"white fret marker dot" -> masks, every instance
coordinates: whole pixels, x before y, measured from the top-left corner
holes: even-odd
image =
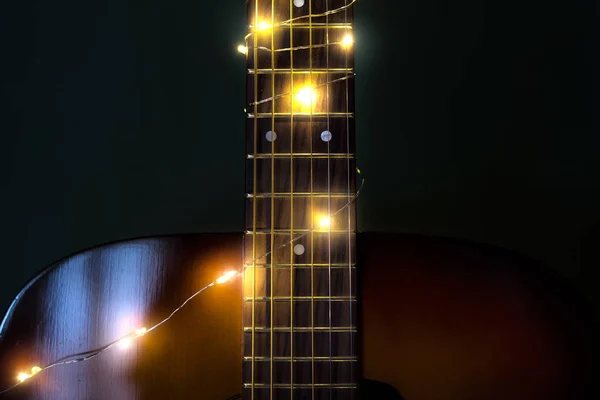
[[[293,2],[296,7],[302,7],[304,5],[305,1],[303,0],[294,0],[294,2]]]
[[[267,140],[267,141],[271,142],[277,139],[277,136],[276,132],[268,131],[265,136]]]
[[[323,131],[321,134],[321,139],[325,142],[329,142],[332,138],[332,133],[329,131]]]
[[[294,246],[294,252],[296,255],[300,255],[304,254],[305,250],[305,248],[302,244],[298,244]]]

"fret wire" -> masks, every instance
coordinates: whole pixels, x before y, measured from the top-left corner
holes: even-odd
[[[310,74],[310,71],[302,70],[296,70],[292,68],[277,68],[272,70],[270,69],[259,69],[258,70],[250,69],[247,70],[247,73],[252,75],[256,74],[260,75],[281,74],[292,74],[301,75]],[[331,73],[343,73],[347,74],[354,73],[354,68],[332,68],[328,69],[314,69],[312,74],[321,74],[323,75]],[[290,91],[293,93],[293,90]]]
[[[246,297],[242,300],[245,302],[251,302],[253,298],[257,301],[267,302],[266,301],[280,302],[289,301],[299,301],[304,302],[312,300],[310,299],[319,300],[328,300],[338,302],[346,302],[351,303],[356,302],[356,296],[316,296],[301,296],[294,295],[290,296],[278,296],[250,297]]]
[[[277,264],[272,265],[276,270],[277,268],[284,269],[290,269],[293,265],[294,269],[302,268],[310,268],[312,265],[316,268],[326,268],[330,267],[330,264],[321,264],[317,263],[309,264],[302,264],[292,263],[288,264],[281,263]],[[331,263],[332,268],[343,269],[348,269],[348,263]],[[270,268],[271,263],[267,263],[263,264],[255,262],[254,268]],[[356,268],[356,264],[352,263],[352,268]]]
[[[313,394],[314,396],[314,387],[321,387],[337,389],[354,389],[358,388],[358,384],[348,383],[322,383],[302,384],[294,383],[292,387],[291,383],[289,384],[277,383],[273,383],[272,386],[274,388],[290,388],[288,389],[297,388],[301,388],[312,389]],[[270,388],[269,384],[256,383],[251,386],[257,388]],[[249,384],[244,383],[244,388],[250,388]]]
[[[273,233],[274,234],[286,235],[289,233],[289,229],[273,229],[272,233],[270,228],[265,229],[246,230],[245,234],[256,235],[264,235]],[[296,228],[295,227],[294,232],[299,233],[313,233],[316,231],[311,229],[307,228],[304,229]],[[341,233],[345,234],[349,232],[344,229],[332,229],[331,232],[334,233]],[[323,231],[317,231],[319,233],[327,233],[324,229]]]
[[[323,159],[327,158],[348,159],[354,159],[355,157],[353,154],[337,153],[329,155],[326,153],[270,153],[272,154],[264,153],[258,153],[253,155],[247,154],[247,159],[259,159],[282,158],[290,158]]]
[[[247,198],[256,198],[258,199],[274,197],[279,198],[289,198],[293,200],[293,197],[297,197],[306,198],[312,195],[306,192],[277,192],[272,194],[270,193],[257,193],[256,195],[249,193],[245,194]],[[349,195],[345,193],[332,193],[330,196],[332,198],[340,198],[349,199],[353,197],[353,195]],[[328,195],[324,193],[316,193],[311,196],[317,198],[324,198],[328,197]],[[290,204],[293,205],[293,202]]]
[[[304,112],[298,112],[294,113],[288,112],[277,112],[274,113],[276,117],[288,117],[292,115],[292,114],[296,117],[303,117],[319,119],[332,118],[354,118],[354,113],[333,112],[329,113],[319,112],[314,112],[312,115],[308,113]],[[256,118],[260,119],[271,118],[273,114],[272,113],[247,113],[247,118]]]
[[[275,356],[271,359],[276,362],[303,362],[312,360],[310,356],[296,356],[292,357],[288,356]],[[359,357],[347,357],[339,356],[330,358],[329,356],[315,356],[315,360],[320,361],[346,362],[357,362]],[[270,357],[266,357],[256,356],[254,360],[261,361],[269,361]],[[250,361],[252,357],[243,357],[243,361]]]
[[[292,333],[301,332],[322,331],[328,331],[330,327],[326,326],[303,327],[296,326],[295,325],[291,331]],[[275,327],[271,328],[267,327],[255,327],[254,330],[256,332],[263,333],[267,333],[272,330],[275,332],[290,332],[290,327]],[[332,327],[331,330],[334,333],[356,333],[357,329],[353,326],[347,327]],[[248,328],[244,327],[244,332],[251,332],[253,328]]]
[[[282,27],[289,26],[296,28],[305,29],[307,30],[312,28],[316,30],[321,29],[326,29],[326,24],[324,23],[313,22],[312,24],[308,23],[297,23],[281,25],[270,28],[271,30],[286,29]],[[337,23],[334,25],[330,25],[329,28],[338,29],[352,29],[352,24],[348,23]],[[250,24],[249,28],[251,29],[254,27]]]

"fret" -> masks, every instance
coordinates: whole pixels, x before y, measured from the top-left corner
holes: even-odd
[[[300,328],[315,329],[344,329],[353,326],[356,322],[356,301],[341,301],[331,302],[325,296],[320,299],[312,299],[308,301],[256,301],[252,303],[248,302],[243,303],[244,312],[251,311],[254,306],[255,318],[254,323],[255,329],[264,328],[264,329],[279,328],[287,330]],[[247,317],[244,321],[244,326],[251,326],[252,320]],[[328,317],[331,310],[331,319]]]
[[[290,327],[255,327],[254,330],[258,334],[262,333],[279,332],[299,332],[303,333],[310,332],[314,331],[315,333],[319,332],[344,333],[356,333],[358,329],[354,326],[342,327],[335,327],[329,328],[328,326],[314,327],[294,327],[288,328]],[[251,327],[244,327],[243,329],[245,333],[251,333],[254,329]]]
[[[247,112],[247,118],[252,119],[259,119],[257,120],[266,119],[289,120],[290,117],[299,118],[312,119],[313,121],[321,121],[325,120],[325,122],[330,119],[333,121],[340,119],[354,118],[354,112],[325,112],[313,111],[312,113],[308,112],[291,112],[279,111],[277,112],[261,112],[257,113]]]
[[[294,117],[270,119],[248,119],[246,127],[247,131],[246,140],[247,154],[253,154],[255,150],[257,154],[273,153],[278,154],[301,154],[309,157],[311,153],[326,157],[327,153],[336,154],[345,154],[354,156],[355,141],[354,136],[354,121],[346,118],[318,119],[309,120],[303,116],[294,115]],[[331,137],[328,143],[323,140],[322,134],[326,131],[331,132]],[[255,121],[257,130],[256,135],[254,131]],[[275,140],[271,141],[274,136]]]
[[[329,227],[325,230],[334,234],[347,234],[350,226],[355,226],[355,210],[351,207],[345,207],[349,202],[348,198],[311,197],[305,196],[301,197],[287,196],[288,197],[246,198],[246,227],[251,228],[244,231],[250,235],[263,233],[288,234],[293,225],[295,232],[301,234],[319,227],[320,220],[324,217],[331,215]],[[316,232],[324,232],[325,228],[319,228]],[[326,190],[321,190],[320,193],[326,193]],[[347,236],[341,240],[348,240]]]
[[[331,233],[331,242],[329,232],[316,232],[301,237],[293,242],[293,246],[289,245],[279,248],[293,239],[289,231],[282,230],[273,233],[274,247],[272,253],[262,256],[270,250],[271,233],[266,231],[247,233],[244,242],[244,263],[252,263],[252,248],[256,245],[256,258],[260,257],[256,262],[260,264],[271,263],[288,263],[292,260],[295,262],[321,264],[344,264],[349,265],[354,263],[356,259],[356,251],[355,244],[356,236],[355,232],[341,231]],[[293,247],[299,244],[303,246],[304,251],[301,255],[294,252]],[[294,233],[294,238],[298,236],[298,233]],[[328,249],[331,244],[331,253]]]
[[[323,29],[327,28],[334,29],[352,29],[352,25],[348,23],[335,23],[331,22],[328,24],[324,22],[313,22],[312,24],[305,22],[298,21],[294,21],[283,25],[276,25],[274,28],[277,34],[284,31],[289,31],[290,28],[297,29],[295,28],[305,29],[307,30],[311,28],[318,29]],[[249,25],[248,27],[251,31],[253,29],[253,25]],[[314,17],[314,19],[318,19],[323,17]]]
[[[247,160],[247,169],[246,192],[270,192],[277,193],[298,191],[302,192],[325,193],[346,191],[353,194],[356,190],[356,163],[354,158],[298,157],[274,157],[265,159],[257,158]],[[263,178],[254,183],[254,172]],[[311,185],[311,174],[313,180]]]
[[[307,386],[298,388],[295,385],[291,388],[281,388],[257,387],[252,389],[250,384],[245,384],[242,394],[244,399],[265,399],[288,400],[306,399],[323,400],[343,400],[357,398],[352,392],[356,390],[357,386],[339,387],[341,388],[334,387],[330,388],[312,387]]]
[[[357,368],[357,361],[334,362],[327,360],[322,360],[298,361],[291,363],[289,360],[285,361],[274,361],[271,359],[267,361],[258,361],[254,359],[255,373],[254,379],[256,387],[263,387],[271,383],[271,371],[273,372],[272,377],[272,383],[278,387],[290,387],[292,377],[294,387],[306,387],[311,384],[318,386],[347,387],[355,384],[351,382],[348,382],[351,371]],[[245,371],[244,381],[250,381],[252,377],[247,368]],[[246,364],[250,361],[242,361]],[[313,367],[315,374],[312,373]]]
[[[350,268],[298,268],[294,267],[277,269],[248,267],[246,274],[256,276],[245,279],[243,290],[243,296],[247,299],[254,299],[255,303],[273,298],[280,298],[280,301],[290,300],[291,295],[293,300],[306,301],[328,300],[330,296],[340,300],[353,301],[356,294],[356,268]],[[253,288],[255,279],[256,284]]]
[[[347,5],[351,1],[347,0],[314,0],[310,2],[307,0],[303,7],[296,7],[292,5],[292,1],[286,0],[281,1],[265,0],[256,1],[252,0],[246,0],[246,7],[248,26],[253,25],[257,14],[260,21],[262,16],[269,16],[273,13],[276,21],[282,21],[292,18],[296,18],[308,15],[310,10],[313,14],[322,14],[329,10],[339,9]],[[353,22],[352,15],[353,8],[349,7],[341,12],[329,15],[328,20],[330,24],[342,22],[349,24]],[[313,22],[325,21],[325,17],[312,17]],[[308,23],[308,17],[296,21]]]
[[[323,329],[308,330],[303,328],[295,327],[293,328],[288,327],[284,328],[276,328],[272,331],[268,328],[256,328],[255,333],[256,340],[255,347],[255,357],[267,358],[271,357],[271,346],[273,349],[273,357],[289,359],[302,359],[308,357],[317,357],[322,358],[327,357],[349,359],[356,358],[356,355],[351,346],[356,339],[356,330],[348,328],[333,328],[331,331]],[[244,357],[251,357],[251,347],[247,342],[243,349]],[[314,350],[306,345],[306,340],[313,335],[315,339],[315,345]],[[244,330],[244,335],[251,336],[251,328]],[[293,354],[291,353],[292,345],[292,341],[294,349]]]
[[[346,95],[353,97],[353,85],[347,84],[354,74],[344,73],[316,74],[269,74],[247,75],[248,86],[247,95],[247,103],[251,104],[256,101],[261,102],[251,109],[253,113],[280,113],[284,112],[305,113],[310,113],[310,105],[297,101],[298,93],[290,91],[291,85],[296,88],[313,87],[312,92],[316,98],[312,103],[313,113],[348,113],[352,111],[346,108],[350,105],[346,102]],[[326,96],[327,88],[340,94],[335,96]],[[257,81],[258,93],[254,94],[254,81]],[[292,110],[292,97],[296,97],[294,101]],[[270,97],[275,99],[267,101]]]
[[[294,228],[294,232],[298,234],[307,233],[313,233],[316,235],[327,236],[330,232],[334,236],[333,240],[335,241],[335,235],[342,235],[341,240],[346,241],[348,240],[348,234],[353,232],[343,229],[323,229],[315,231],[308,228],[304,229],[298,228]],[[269,228],[265,228],[261,229],[249,230],[244,231],[245,234],[258,236],[262,235],[267,236],[272,234],[275,235],[285,236],[287,238],[290,234],[290,228],[281,228],[277,229]],[[300,241],[301,244],[301,238]]]
[[[259,268],[263,268],[284,269],[289,268],[293,266],[295,270],[299,269],[303,269],[314,268],[315,270],[322,269],[332,270],[339,269],[346,269],[350,268],[355,269],[357,264],[351,263],[325,263],[321,264],[315,263],[308,264],[296,263],[265,263],[255,262],[253,267]]]
[[[356,357],[343,357],[335,356],[337,357],[321,356],[316,356],[314,357],[310,356],[302,357],[296,356],[292,357],[288,356],[276,356],[274,357],[254,357],[255,361],[267,361],[271,360],[275,361],[288,362],[310,361],[314,359],[318,361],[327,360],[334,362],[354,362],[359,359]],[[243,361],[251,361],[252,357],[248,356],[243,357]]]
[[[338,25],[333,25],[328,28],[322,25],[317,25],[312,29],[308,29],[308,26],[302,25],[299,29],[293,28],[293,37],[290,33],[290,27],[275,26],[274,30],[276,37],[273,44],[270,35],[263,32],[250,36],[247,43],[248,50],[248,66],[255,69],[280,68],[292,68],[296,70],[311,70],[311,63],[313,69],[341,68],[350,68],[355,66],[353,58],[346,59],[344,56],[346,51],[342,46],[333,44],[340,43],[348,33],[352,33],[352,29],[348,26]],[[311,36],[313,44],[322,44],[309,49]],[[258,47],[256,53],[257,58],[255,63],[254,45]],[[268,50],[282,50],[273,52]]]
[[[295,389],[309,389],[315,387],[323,389],[338,389],[357,388],[359,385],[352,383],[317,383],[313,384],[309,383],[274,383],[273,387],[277,388],[288,389],[294,388]],[[272,386],[268,383],[255,383],[254,387],[258,389],[263,388],[268,388]],[[253,385],[249,383],[244,383],[244,388],[249,388]],[[328,396],[328,392],[325,393]],[[329,399],[329,397],[325,398]]]
[[[338,154],[334,153],[275,153],[257,153],[253,154],[247,154],[246,159],[260,159],[283,158],[294,158],[323,159],[349,159],[351,160],[355,158],[354,154],[344,153]]]
[[[313,69],[312,71],[302,70],[297,70],[289,68],[278,68],[274,69],[268,68],[266,69],[248,69],[247,73],[251,75],[256,74],[292,74],[305,74],[303,75],[312,74],[328,74],[333,73],[337,74],[342,73],[343,75],[352,74],[354,73],[354,68],[335,68]]]
[[[289,192],[271,193],[265,192],[267,193],[258,193],[255,195],[251,193],[246,193],[246,198],[256,198],[260,199],[267,198],[291,198],[291,196],[298,198],[298,197],[319,198],[342,198],[347,200],[351,199],[356,195],[353,193],[320,193],[298,192]]]
[[[281,229],[263,228],[265,229],[246,230],[244,233],[248,235],[268,235],[272,234],[276,235],[289,236],[290,232],[290,229]],[[342,234],[343,235],[347,235],[350,231],[342,229],[324,229],[315,232],[311,229],[305,228],[307,229],[294,228],[294,232],[299,233],[313,233],[317,234],[326,235],[329,233],[336,235]],[[343,236],[342,239],[347,241],[347,236]]]
[[[319,296],[318,295],[312,296],[301,296],[295,295],[293,296],[268,296],[262,297],[256,296],[246,297],[242,300],[246,302],[259,301],[289,302],[292,300],[301,302],[320,301],[345,302],[352,302],[356,301],[356,297],[342,296],[329,296],[325,295]]]

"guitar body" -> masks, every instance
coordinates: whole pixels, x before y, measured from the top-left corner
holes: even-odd
[[[597,355],[597,331],[590,311],[571,288],[530,260],[498,249],[460,241],[378,234],[358,234],[359,344],[362,382],[360,386],[361,399],[404,398],[411,400],[521,399],[526,400],[579,399],[590,398]],[[3,324],[0,346],[0,381],[3,388],[15,383],[16,374],[37,365],[43,366],[69,354],[83,352],[100,346],[142,326],[149,327],[164,318],[190,295],[242,261],[242,234],[196,234],[132,240],[94,248],[64,259],[40,275],[18,297]],[[239,279],[209,288],[187,304],[166,323],[136,340],[129,348],[114,347],[87,361],[55,367],[41,372],[0,398],[36,400],[225,399],[241,392],[242,286]]]

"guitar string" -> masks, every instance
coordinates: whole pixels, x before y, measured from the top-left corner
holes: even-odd
[[[274,271],[275,257],[271,257],[271,261],[269,270],[270,282],[269,289],[271,297],[269,318],[270,326],[269,348],[270,348],[269,370],[270,374],[269,380],[270,384],[270,399],[274,399],[273,392],[274,389],[273,384],[274,376],[273,359],[274,351],[273,347],[274,339],[274,309],[275,305],[273,300],[274,294],[274,286],[275,275]],[[271,140],[271,200],[270,204],[271,212],[270,248],[273,248],[275,243],[275,198],[274,194],[275,190],[275,140]],[[275,53],[271,51],[271,94],[275,95],[275,81],[274,77],[275,61]],[[275,133],[275,101],[271,105],[271,131]],[[275,0],[271,0],[271,20],[275,21]],[[271,47],[275,48],[275,30],[271,28]],[[254,399],[255,389],[254,384],[251,387],[252,393],[251,398]],[[256,36],[254,42],[258,44],[258,39]],[[257,62],[255,60],[255,68],[258,68]],[[258,76],[254,75],[255,80],[258,80]],[[256,241],[256,236],[254,236],[252,241]],[[254,375],[252,381],[256,381]],[[253,167],[256,169],[256,162]],[[252,283],[256,283],[255,278]],[[254,292],[253,297],[257,294]],[[252,229],[256,229],[255,225]],[[256,182],[253,183],[256,187]],[[253,201],[256,202],[256,197]],[[255,345],[253,340],[253,346]]]
[[[65,356],[41,368],[34,374],[33,374],[26,379],[0,391],[0,396],[25,383],[30,381],[32,377],[51,368],[58,366],[87,361],[120,343],[146,335],[168,321],[189,302],[204,291],[218,284],[218,280],[215,280],[197,291],[190,296],[179,306],[170,313],[167,317],[140,333],[130,333],[112,341],[100,347],[84,352],[76,353]],[[269,255],[274,251],[285,247],[302,238],[312,232],[320,229],[313,228],[299,235],[287,242],[266,252],[247,263],[238,271],[228,276],[231,279],[240,275],[257,261]],[[334,213],[331,217],[335,216],[351,205],[359,196],[366,180],[363,177],[359,188],[355,194],[350,199],[350,200]],[[361,171],[357,169],[359,175]]]
[[[349,298],[349,322],[350,326],[354,325],[353,307],[352,300],[353,295],[352,276],[352,253],[351,228],[353,228],[351,218],[353,217],[349,211],[348,218],[348,255],[348,280],[349,290],[348,294]],[[350,153],[350,121],[349,114],[346,114],[346,142],[347,152]],[[345,81],[345,97],[346,111],[348,112],[350,108],[349,99],[349,81]],[[350,168],[350,161],[348,158],[347,165],[347,170],[348,174],[347,183],[347,192],[349,195],[351,191]],[[350,351],[351,355],[355,351],[354,342],[354,337],[350,333],[349,338]],[[353,382],[355,378],[353,364],[350,364],[350,382]],[[348,22],[348,9],[344,9],[344,20]],[[345,53],[345,67],[348,68],[348,53]],[[355,392],[351,390],[350,394],[351,400],[353,400],[355,396]]]
[[[310,348],[311,356],[311,391],[312,399],[315,399],[315,359],[314,355],[315,349],[315,337],[314,328],[315,324],[314,317],[314,258],[314,250],[315,244],[314,235],[311,231],[310,244],[310,317],[309,315],[311,330]],[[311,156],[310,165],[310,210],[314,211],[314,176],[313,147],[314,145],[313,140],[310,140],[310,152]],[[309,73],[310,85],[313,86],[313,49],[309,49]],[[312,96],[309,98],[310,104],[309,129],[313,133],[313,110],[314,104]],[[312,26],[313,20],[311,15],[308,19],[309,29],[309,44],[312,45],[313,39],[313,31]],[[308,7],[309,9],[308,14],[312,15],[312,1],[309,1]],[[293,390],[292,395],[293,398]]]
[[[328,293],[329,297],[328,306],[328,334],[329,344],[328,348],[329,352],[329,399],[331,400],[332,396],[332,391],[331,384],[333,383],[332,376],[332,320],[331,269],[331,222],[328,227]],[[328,203],[328,214],[331,214],[331,181],[330,176],[331,172],[330,141],[329,139],[327,142],[327,183],[328,195],[327,199]],[[331,129],[330,125],[329,94],[330,86],[327,84],[326,91],[327,130],[329,133]],[[327,73],[326,77],[326,81],[329,81],[330,77],[329,70],[329,46],[325,47],[326,55],[326,69]],[[325,40],[327,45],[329,45],[329,16],[326,16],[326,24],[325,29],[326,35]],[[326,11],[329,11],[329,2],[325,1]]]
[[[71,354],[61,358],[49,364],[33,373],[23,380],[18,382],[11,386],[0,391],[0,396],[27,382],[34,376],[41,372],[57,366],[87,361],[95,357],[101,353],[126,340],[130,340],[144,335],[154,330],[169,320],[190,301],[203,292],[211,287],[216,285],[218,280],[210,283],[190,296],[179,306],[175,309],[165,318],[149,328],[142,333],[131,333],[123,336],[98,348],[83,352]],[[315,231],[319,228],[312,228],[287,242],[257,257],[253,260],[243,266],[241,271],[236,271],[235,275],[230,275],[229,278],[233,278],[242,274],[246,269],[257,261],[269,255],[274,251],[285,247]],[[308,14],[283,21],[270,27],[289,25],[292,22],[306,18],[321,17],[331,15],[346,10],[354,4],[357,0],[353,0],[345,6],[319,14]],[[330,220],[354,202],[358,197],[364,185],[365,180],[362,177],[360,187],[347,203],[330,216]],[[340,44],[343,42],[335,42],[323,45],[291,47],[287,49],[272,50],[267,48],[262,48],[257,46],[257,49],[266,50],[275,52],[280,51],[301,49],[319,47],[328,47],[331,45]],[[350,75],[346,76],[319,84],[314,87],[328,86],[332,83],[346,81],[356,75],[354,72]],[[277,95],[258,101],[250,103],[250,106],[262,104],[291,94],[291,92]],[[250,32],[245,38],[250,37],[254,32]],[[357,167],[356,172],[360,175],[360,171]],[[328,147],[328,159],[329,157],[329,145]],[[329,125],[329,116],[327,121]]]
[[[290,400],[294,400],[294,380],[295,372],[293,360],[294,354],[294,344],[295,346],[293,331],[294,333],[294,304],[290,301],[289,317],[290,325],[289,343],[290,355],[290,369],[289,373],[290,385]],[[290,214],[293,218],[290,218],[290,236],[293,236],[294,228],[294,175],[294,168],[290,168]],[[294,92],[294,51],[291,50],[294,46],[294,26],[290,23],[289,28],[290,42],[290,72],[292,79],[290,79],[290,90]],[[294,97],[290,96],[290,108],[293,112],[290,112],[290,165],[293,165],[294,139],[294,118],[293,111],[295,106]],[[294,276],[290,267],[290,287],[289,285],[290,294],[293,293],[295,283]],[[290,250],[290,265],[294,264],[294,252]],[[290,1],[290,18],[293,18],[293,8]]]

